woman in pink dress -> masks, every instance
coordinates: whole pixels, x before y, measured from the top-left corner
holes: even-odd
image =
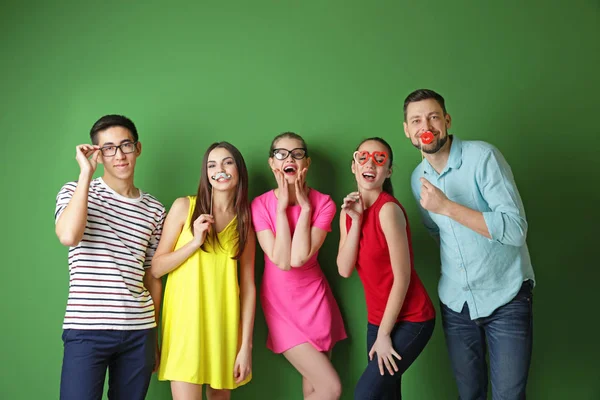
[[[341,385],[339,377],[330,361],[331,351],[336,342],[347,337],[339,309],[317,260],[318,252],[331,228],[331,223],[336,212],[336,206],[329,196],[307,187],[305,179],[311,161],[304,140],[296,133],[286,132],[276,137],[271,144],[269,163],[277,182],[277,188],[255,198],[251,206],[253,224],[261,247],[265,255],[265,267],[261,290],[261,301],[269,332],[266,346],[276,354],[282,353],[303,377],[303,391],[305,399],[338,399],[341,394]]]

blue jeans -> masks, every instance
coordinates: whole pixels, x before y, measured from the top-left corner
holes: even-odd
[[[369,363],[358,382],[355,391],[355,400],[395,399],[401,399],[401,381],[402,375],[416,359],[425,347],[432,335],[435,324],[435,319],[418,323],[402,321],[397,323],[392,330],[390,335],[394,349],[403,359],[395,361],[399,370],[392,377],[384,366],[384,375],[380,375],[377,353]],[[367,355],[371,349],[377,338],[379,327],[369,323],[367,331]]]
[[[461,400],[486,400],[488,391],[488,367],[486,361],[486,348],[489,353],[489,361],[493,400],[518,400],[525,399],[526,387],[532,351],[533,337],[532,286],[531,281],[525,281],[516,296],[507,304],[495,310],[490,316],[473,320],[470,319],[468,306],[466,302],[460,314],[441,304],[443,326],[452,367]]]
[[[108,395],[109,399],[141,400],[145,398],[155,361],[156,329],[135,330],[131,331],[113,330],[88,330],[66,329],[63,333],[64,351],[60,389],[60,400],[101,400],[107,367],[109,374],[109,386]]]

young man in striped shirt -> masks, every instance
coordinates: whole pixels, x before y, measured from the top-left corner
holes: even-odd
[[[80,168],[79,181],[66,183],[57,195],[55,218],[57,235],[61,243],[69,247],[68,259],[70,278],[69,293],[63,328],[64,355],[61,378],[60,398],[64,400],[101,399],[107,367],[109,372],[109,398],[114,399],[144,399],[152,373],[158,365],[157,320],[162,292],[162,283],[147,272],[160,237],[165,214],[164,206],[153,197],[134,186],[134,173],[136,161],[142,150],[135,124],[125,116],[108,115],[99,119],[93,126],[90,133],[92,145],[83,144],[76,147],[76,159]],[[92,179],[98,163],[104,164],[104,175],[100,178]]]

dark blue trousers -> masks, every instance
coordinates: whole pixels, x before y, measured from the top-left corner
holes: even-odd
[[[155,361],[156,329],[135,330],[131,331],[115,330],[86,330],[68,329],[63,331],[64,353],[61,377],[60,394],[60,400],[101,400],[107,368],[109,379],[108,397],[112,400],[143,400],[147,392]]]
[[[395,325],[390,335],[394,349],[403,359],[395,361],[399,371],[395,372],[393,376],[384,367],[384,376],[380,374],[377,355],[369,362],[355,389],[355,400],[394,400],[401,399],[401,381],[402,375],[416,359],[425,347],[432,335],[435,324],[435,319],[418,323],[401,321]],[[369,323],[367,333],[367,355],[377,338],[379,327]]]

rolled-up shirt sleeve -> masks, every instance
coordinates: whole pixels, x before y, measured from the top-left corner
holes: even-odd
[[[506,245],[521,246],[525,244],[528,226],[523,205],[510,167],[502,155],[497,149],[493,148],[483,156],[476,174],[477,182],[482,196],[487,203],[490,210],[482,213],[492,240]]]

